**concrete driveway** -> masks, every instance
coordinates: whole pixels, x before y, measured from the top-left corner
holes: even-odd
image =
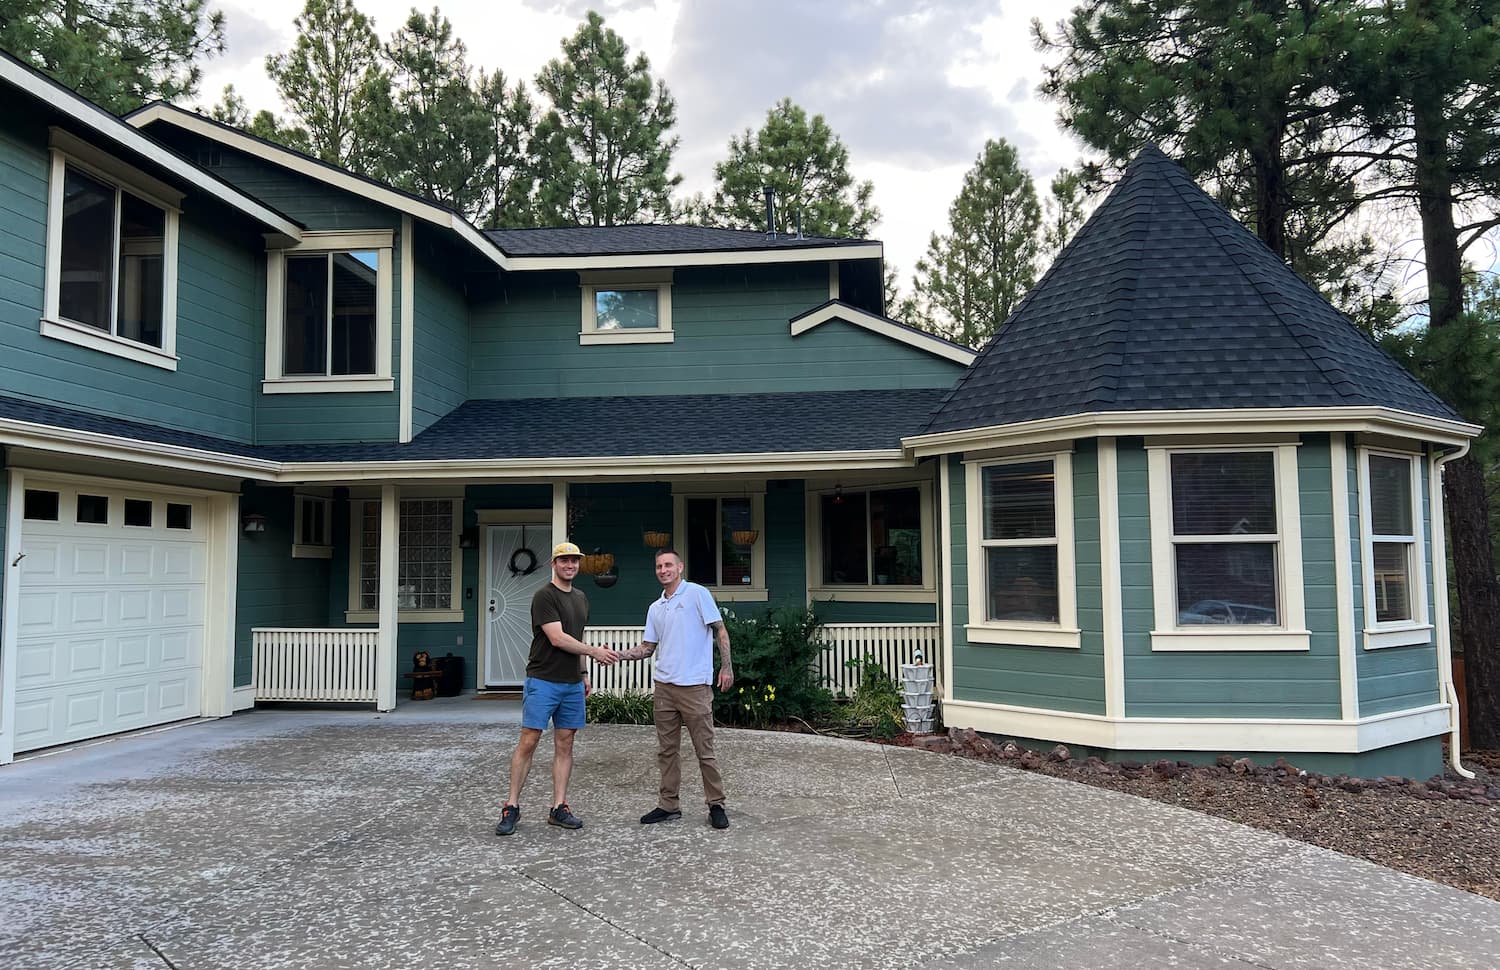
[[[889,967],[1284,968],[1492,968],[1500,951],[1500,903],[1247,828],[1141,799],[951,757],[813,737],[725,730],[719,736],[732,824],[725,832],[708,828],[695,773],[686,771],[683,820],[644,828],[636,818],[654,805],[653,733],[648,727],[593,726],[580,736],[572,804],[586,827],[570,832],[544,824],[550,783],[545,740],[514,837],[491,835],[519,712],[516,703],[460,699],[403,705],[397,712],[273,710],[82,746],[0,768],[0,967],[45,968]]]

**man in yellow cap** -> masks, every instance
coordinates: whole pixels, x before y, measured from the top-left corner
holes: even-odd
[[[552,549],[552,579],[533,596],[531,611],[533,634],[523,690],[522,727],[519,741],[512,755],[509,795],[495,829],[496,835],[512,835],[520,816],[519,802],[538,742],[551,721],[554,730],[553,797],[547,823],[570,829],[582,828],[583,823],[566,804],[567,789],[572,767],[574,734],[586,724],[585,699],[590,688],[586,673],[588,656],[606,665],[616,662],[613,650],[590,646],[582,641],[588,617],[588,603],[585,594],[573,585],[583,557],[578,546],[565,540]]]

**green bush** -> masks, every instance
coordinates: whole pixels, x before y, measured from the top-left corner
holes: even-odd
[[[844,712],[850,725],[867,729],[876,737],[891,738],[903,732],[905,728],[902,706],[903,700],[901,689],[872,655],[866,654],[863,658],[846,661],[846,666],[859,673],[858,684]]]
[[[614,694],[594,691],[586,699],[586,719],[592,723],[654,724],[654,708],[652,694],[629,692],[621,694]]]
[[[801,606],[783,606],[744,618],[721,607],[730,637],[736,682],[729,692],[715,696],[715,714],[722,723],[758,727],[795,718],[810,721],[825,718],[833,704],[832,694],[819,684],[815,665],[819,654],[828,646],[818,638],[819,621],[813,611]]]

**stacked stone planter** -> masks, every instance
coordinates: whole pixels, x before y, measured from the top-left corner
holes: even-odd
[[[931,733],[933,721],[933,695],[934,683],[932,666],[921,662],[921,657],[918,653],[917,663],[900,665],[901,684],[903,693],[903,712],[906,730],[913,733]]]

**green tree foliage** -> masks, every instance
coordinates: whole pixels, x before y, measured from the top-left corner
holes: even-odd
[[[490,127],[484,107],[473,85],[465,45],[453,35],[451,24],[436,8],[428,16],[414,10],[385,48],[392,85],[383,151],[375,167],[381,177],[395,185],[448,206],[472,218],[482,212],[487,181],[485,163],[489,157]]]
[[[987,141],[949,209],[949,232],[932,236],[925,256],[918,263],[914,285],[927,317],[925,325],[933,331],[965,345],[978,347],[998,328],[1035,281],[1041,248],[1041,209],[1031,177],[1021,165],[1015,149],[1002,139]]]
[[[1049,188],[1049,193],[1043,200],[1042,244],[1045,254],[1050,258],[1056,256],[1086,220],[1087,186],[1087,176],[1080,170],[1063,168],[1054,176]]]
[[[550,61],[537,76],[536,85],[552,104],[536,127],[531,148],[537,162],[537,214],[541,224],[613,225],[671,217],[670,193],[682,178],[668,173],[679,140],[670,133],[676,121],[676,104],[663,82],[653,82],[646,56],[630,58],[627,44],[592,10],[574,35],[562,42],[563,57]]]
[[[1358,0],[1086,0],[1051,33],[1033,23],[1039,48],[1058,57],[1048,68],[1042,91],[1060,104],[1060,121],[1119,167],[1148,143],[1156,143],[1185,166],[1299,273],[1323,289],[1370,255],[1362,241],[1330,238],[1358,204],[1359,179],[1370,163],[1351,153],[1340,153],[1354,109],[1352,99],[1337,93],[1339,52],[1352,43],[1357,26],[1350,14]]]
[[[260,110],[252,116],[244,100],[231,83],[223,89],[220,101],[211,107],[209,114],[213,120],[244,130],[254,135],[303,152],[310,152],[306,131],[294,125],[285,125],[269,110]]]
[[[740,616],[728,609],[723,610],[725,624],[731,639],[736,684],[729,693],[715,693],[714,714],[722,723],[757,726],[799,718],[810,722],[824,718],[832,706],[832,694],[820,684],[815,670],[819,654],[829,646],[818,637],[820,622],[812,611],[802,606],[791,605],[768,609],[754,616]]]
[[[381,47],[372,20],[358,10],[352,0],[309,0],[294,22],[299,34],[291,51],[266,57],[265,69],[305,136],[308,153],[328,162],[365,174],[371,170],[373,147],[381,142],[380,119],[388,98],[390,81],[380,67]]]
[[[536,184],[536,167],[530,152],[537,114],[535,106],[522,81],[508,87],[504,72],[498,71],[488,75],[481,71],[477,91],[487,126],[487,147],[489,154],[485,169],[483,224],[488,228],[524,228],[536,225],[535,211],[532,201]]]
[[[155,99],[171,101],[196,94],[201,78],[200,59],[220,53],[225,45],[223,13],[209,10],[207,0],[8,0],[0,8],[0,46],[110,111],[123,114]]]
[[[698,220],[709,224],[748,229],[765,229],[764,186],[774,188],[777,233],[795,233],[799,214],[804,235],[865,238],[879,219],[879,210],[872,204],[873,184],[869,180],[859,181],[850,174],[848,149],[819,114],[810,119],[804,109],[785,98],[770,109],[760,130],[729,138],[728,157],[715,165],[712,199],[698,202]]]

